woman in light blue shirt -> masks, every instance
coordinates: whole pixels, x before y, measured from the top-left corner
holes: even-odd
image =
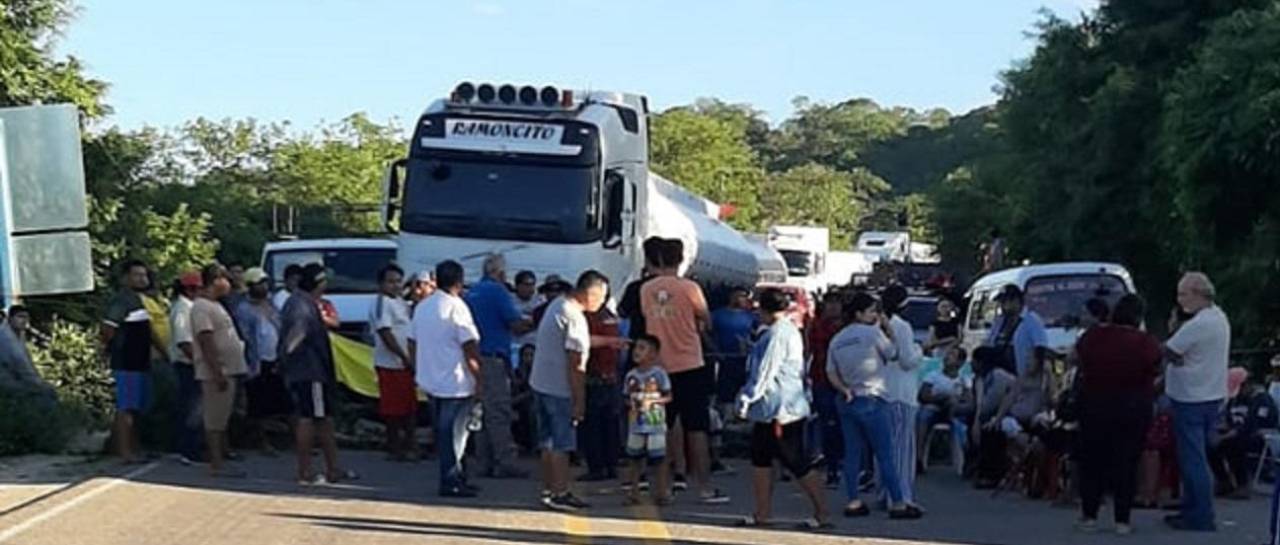
[[[879,311],[877,299],[866,293],[856,293],[845,307],[847,326],[832,339],[828,352],[827,373],[832,385],[843,398],[837,401],[845,447],[844,472],[845,489],[848,501],[843,513],[848,517],[862,517],[870,514],[870,508],[859,499],[859,478],[862,468],[863,444],[869,444],[891,503],[890,519],[918,519],[924,514],[919,508],[905,502],[902,484],[894,464],[888,408],[885,366],[897,356],[891,330]]]
[[[755,503],[755,512],[743,521],[744,526],[767,526],[771,515],[772,469],[776,459],[793,475],[812,504],[813,517],[801,523],[801,528],[818,530],[832,527],[825,504],[820,473],[815,472],[804,445],[805,424],[809,413],[809,404],[804,385],[804,349],[801,333],[786,314],[791,302],[786,294],[776,289],[767,289],[760,294],[760,310],[762,322],[769,327],[751,349],[748,361],[748,379],[738,398],[738,416],[752,421],[751,454]]]

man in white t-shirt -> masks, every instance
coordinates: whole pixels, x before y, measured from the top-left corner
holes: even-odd
[[[1196,271],[1185,274],[1177,287],[1177,302],[1180,308],[1192,317],[1180,325],[1165,344],[1165,355],[1170,364],[1165,374],[1165,392],[1172,401],[1174,412],[1174,429],[1177,442],[1177,453],[1184,493],[1181,512],[1165,519],[1170,526],[1178,530],[1215,531],[1212,478],[1206,454],[1206,445],[1214,433],[1220,410],[1227,393],[1227,381],[1231,335],[1230,324],[1225,314],[1215,303],[1215,288],[1207,276]]]
[[[440,480],[439,495],[447,497],[475,497],[479,490],[467,484],[462,462],[471,428],[469,420],[476,404],[474,399],[480,380],[480,354],[478,348],[479,334],[468,305],[461,298],[464,274],[461,264],[450,260],[436,266],[437,292],[416,306],[408,336],[409,353],[414,356],[416,384],[433,398],[435,430],[440,462]]]
[[[379,292],[368,318],[369,327],[374,333],[375,348],[373,354],[379,389],[379,413],[386,425],[389,456],[393,461],[406,461],[413,457],[415,415],[417,411],[417,394],[411,358],[407,349],[410,323],[410,313],[407,303],[399,296],[404,276],[403,270],[395,264],[389,264],[378,272]]]

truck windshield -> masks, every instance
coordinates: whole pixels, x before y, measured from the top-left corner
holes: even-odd
[[[581,243],[599,240],[597,168],[567,164],[547,165],[510,162],[484,162],[452,159],[438,160],[414,159],[409,161],[401,229],[406,232],[455,237],[571,243]]]
[[[787,266],[788,274],[792,276],[810,276],[812,269],[811,256],[810,252],[794,250],[779,250]]]
[[[1105,301],[1111,308],[1127,291],[1125,284],[1119,277],[1105,274],[1075,274],[1069,275],[1035,277],[1027,282],[1025,291],[1026,305],[1041,318],[1047,327],[1069,328],[1079,326],[1087,313],[1085,304],[1089,299],[1097,297]]]

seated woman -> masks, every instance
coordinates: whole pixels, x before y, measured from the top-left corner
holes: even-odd
[[[953,346],[946,352],[942,369],[927,374],[922,380],[918,395],[920,406],[917,419],[917,444],[923,446],[927,435],[934,425],[950,421],[965,389],[964,382],[959,372],[967,357],[966,351],[958,346]],[[928,455],[922,447],[918,452],[918,464],[922,466]]]

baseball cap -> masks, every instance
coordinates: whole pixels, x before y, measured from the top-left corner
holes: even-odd
[[[244,272],[243,278],[246,285],[254,285],[266,281],[268,277],[265,271],[259,267],[253,267]]]
[[[433,272],[424,270],[419,272],[412,278],[412,282],[419,283],[427,283],[434,282],[434,276]]]
[[[182,274],[179,279],[180,285],[189,288],[199,288],[203,287],[203,283],[201,273],[196,271],[189,271]]]

